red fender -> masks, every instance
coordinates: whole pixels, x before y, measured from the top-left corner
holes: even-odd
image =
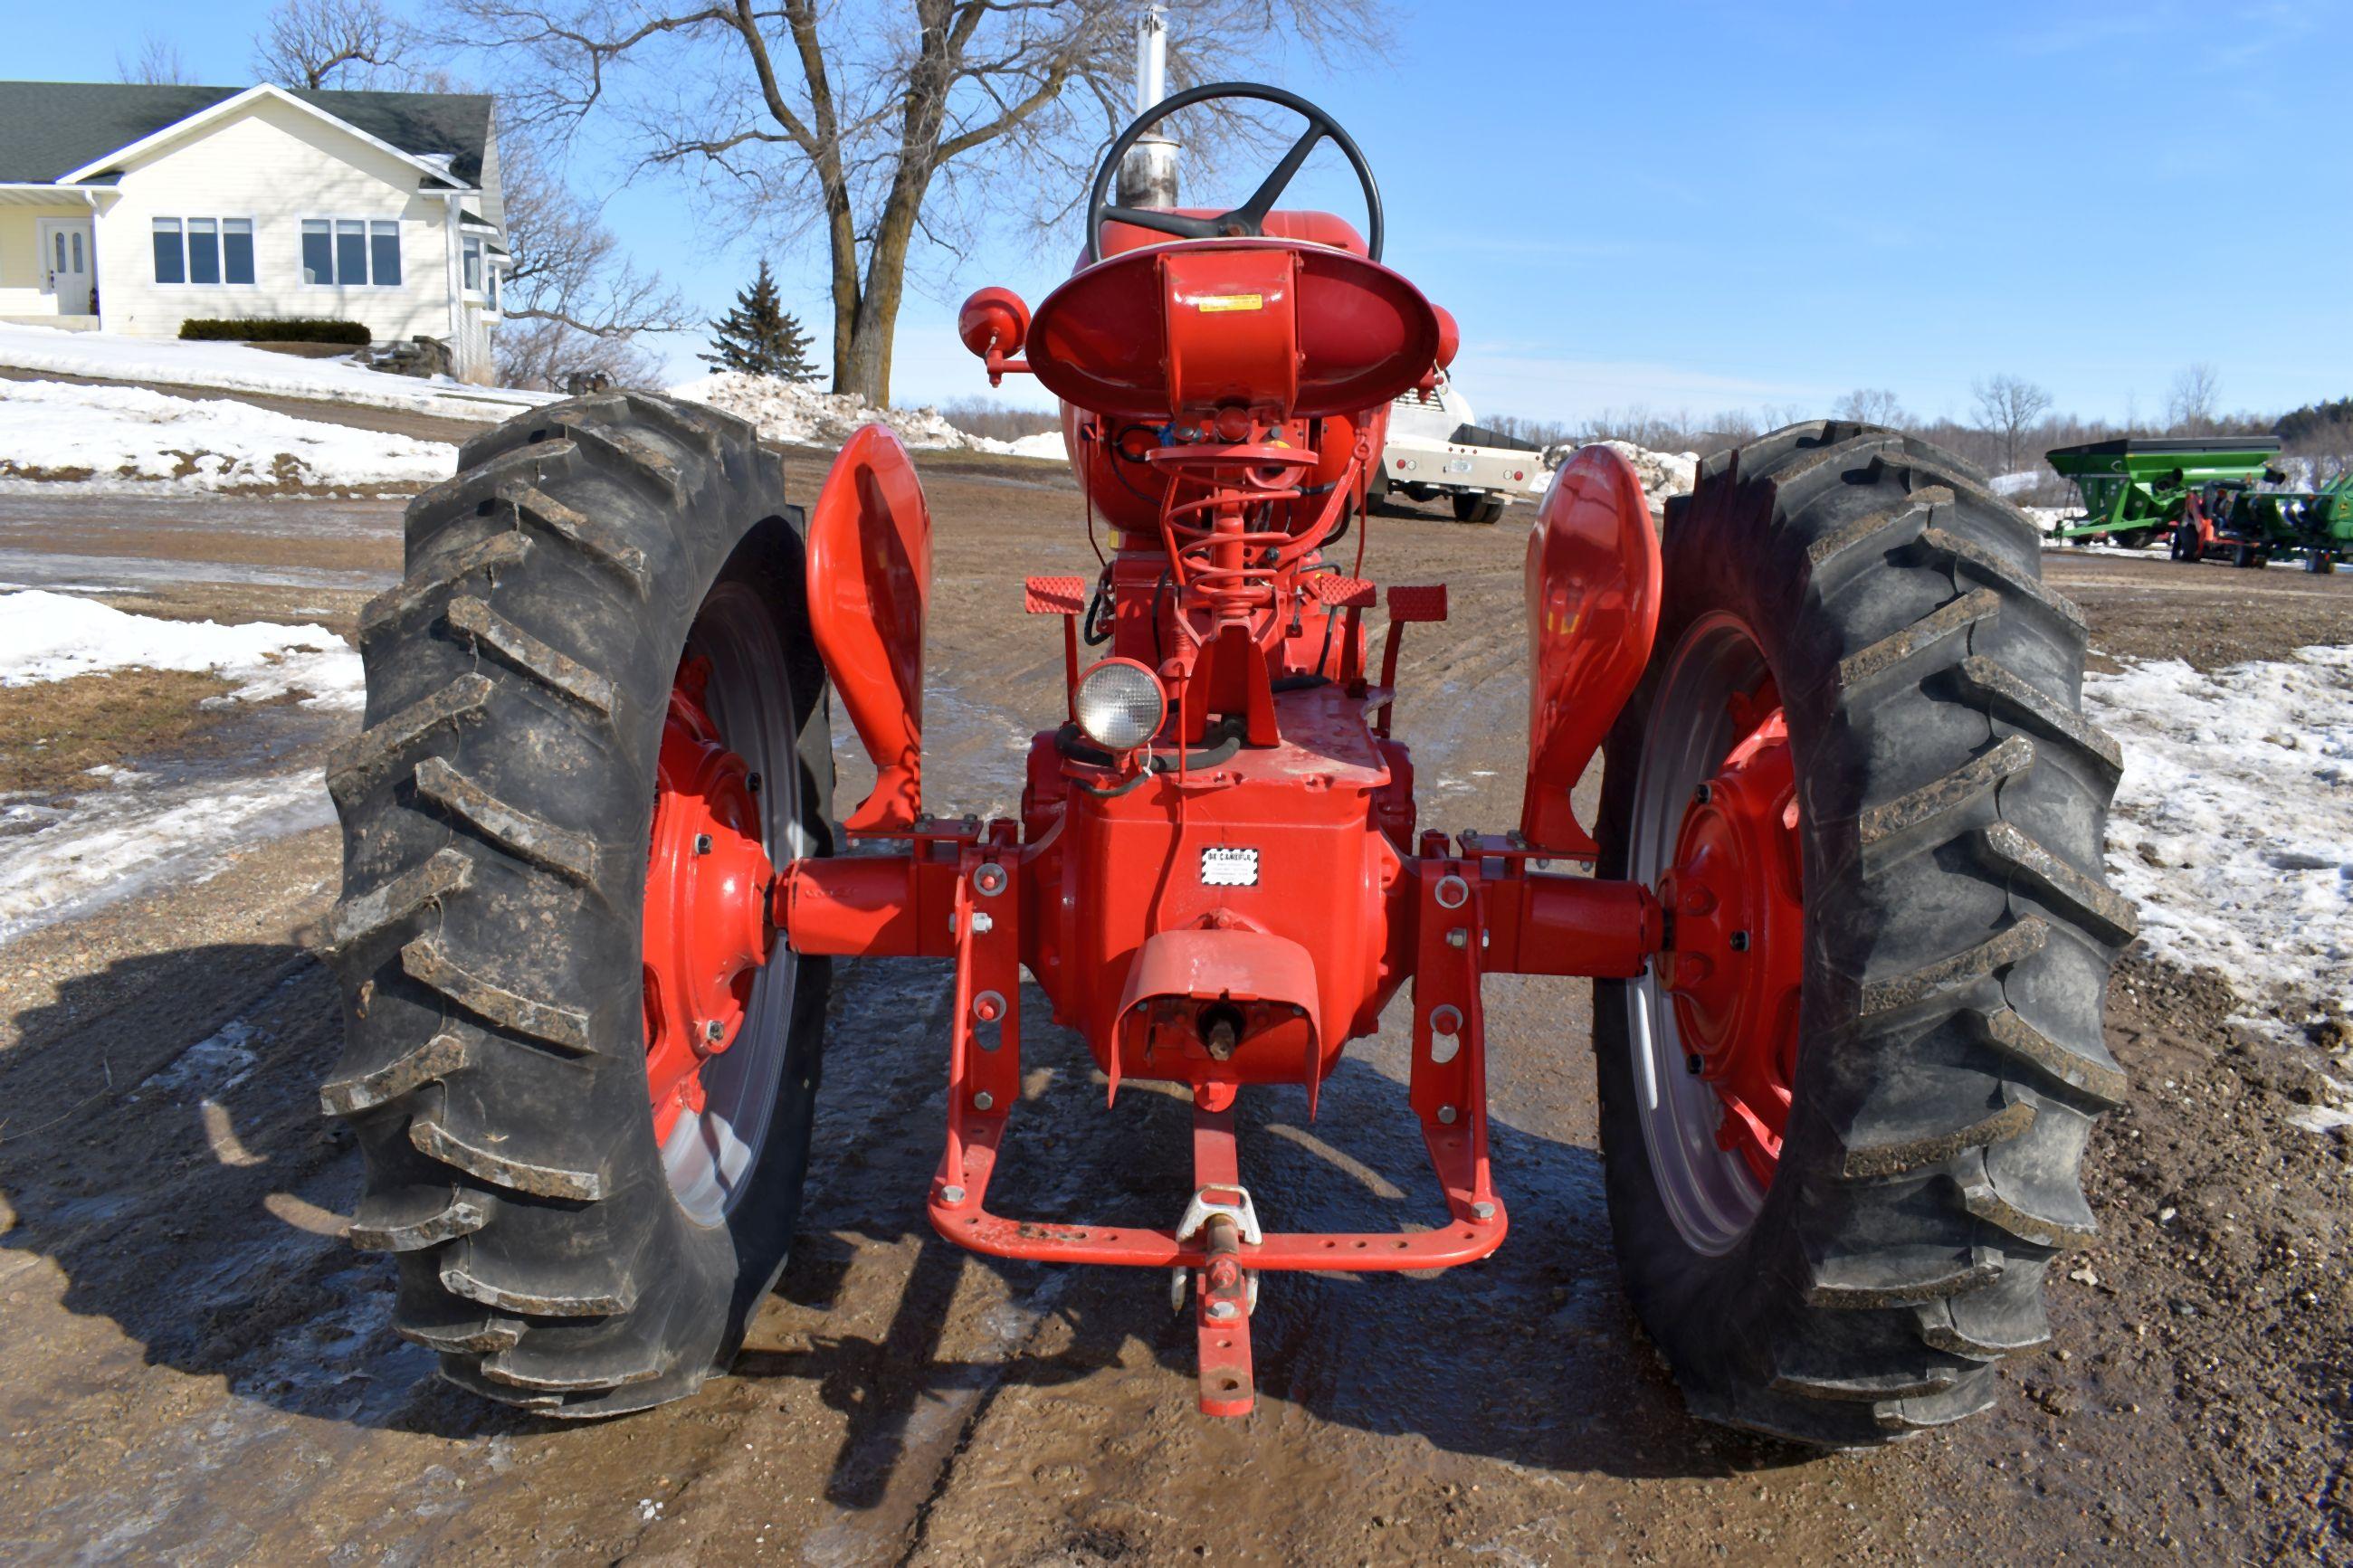
[[[931,522],[913,465],[900,439],[885,426],[875,424],[860,428],[839,452],[807,524],[807,586],[813,636],[828,674],[879,774],[873,791],[844,824],[851,831],[887,833],[911,827],[921,811],[921,750],[924,626],[932,563]]]
[[[1594,839],[1574,816],[1570,795],[1646,668],[1661,614],[1661,546],[1640,481],[1628,459],[1609,447],[1591,446],[1579,449],[1562,466],[1538,509],[1525,563],[1530,642],[1530,730],[1521,831],[1531,845],[1568,858],[1591,858],[1598,853]]]

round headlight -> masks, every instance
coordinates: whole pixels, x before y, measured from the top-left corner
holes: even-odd
[[[1147,743],[1159,729],[1166,714],[1166,696],[1156,676],[1139,661],[1113,658],[1096,664],[1081,677],[1076,692],[1075,717],[1082,731],[1101,747],[1114,752],[1127,752]]]

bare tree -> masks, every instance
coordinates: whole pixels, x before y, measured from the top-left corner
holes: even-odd
[[[125,57],[118,47],[115,58],[117,80],[130,84],[182,86],[193,84],[193,79],[176,45],[151,32],[143,35],[137,57]]]
[[[526,132],[501,138],[500,180],[512,266],[502,291],[502,324],[496,340],[501,381],[506,384],[559,390],[571,372],[602,372],[623,384],[651,384],[659,368],[633,341],[640,333],[679,331],[691,324],[692,314],[676,290],[654,276],[638,271],[597,217],[595,207],[568,186],[543,145]]]
[[[2212,363],[2201,362],[2186,367],[2172,379],[2167,397],[2167,413],[2169,429],[2178,435],[2199,436],[2212,434],[2217,424],[2220,383],[2218,371]]]
[[[822,232],[829,268],[835,389],[888,403],[894,327],[917,243],[941,244],[936,215],[1013,216],[1041,204],[1012,193],[1068,186],[1132,105],[1133,0],[914,0],[895,21],[871,5],[801,0],[453,0],[466,45],[488,48],[510,65],[512,102],[531,121],[575,126],[594,112],[620,122],[644,166],[671,169],[735,205],[739,229],[764,224],[782,241]],[[1380,0],[1190,0],[1177,15],[1169,65],[1171,83],[1238,77],[1292,40],[1326,59],[1378,47]]]
[[[384,75],[402,76],[417,37],[407,26],[386,13],[379,0],[283,0],[255,43],[251,65],[259,79],[284,86],[310,89],[375,86]]]
[[[2001,438],[2004,473],[2016,471],[2020,437],[2053,405],[2052,396],[2043,387],[2005,373],[1971,384],[1981,428]]]
[[[1831,411],[1834,418],[1894,428],[1908,426],[1912,419],[1893,390],[1859,388],[1841,397]]]

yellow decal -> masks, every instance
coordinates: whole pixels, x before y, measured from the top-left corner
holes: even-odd
[[[1264,307],[1264,296],[1260,293],[1209,295],[1197,297],[1193,302],[1200,311],[1209,313],[1261,310]]]

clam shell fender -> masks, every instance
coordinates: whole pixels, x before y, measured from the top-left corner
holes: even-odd
[[[1595,856],[1595,841],[1572,813],[1570,795],[1641,677],[1651,651],[1661,611],[1661,548],[1641,483],[1628,459],[1609,447],[1583,447],[1561,466],[1538,508],[1525,559],[1530,646],[1529,755],[1520,829],[1532,845],[1577,858]]]
[[[807,521],[807,586],[812,634],[831,681],[879,774],[873,790],[844,824],[852,831],[887,832],[911,826],[921,810],[923,642],[932,565],[931,520],[912,460],[896,434],[879,423],[861,426],[840,449]]]

